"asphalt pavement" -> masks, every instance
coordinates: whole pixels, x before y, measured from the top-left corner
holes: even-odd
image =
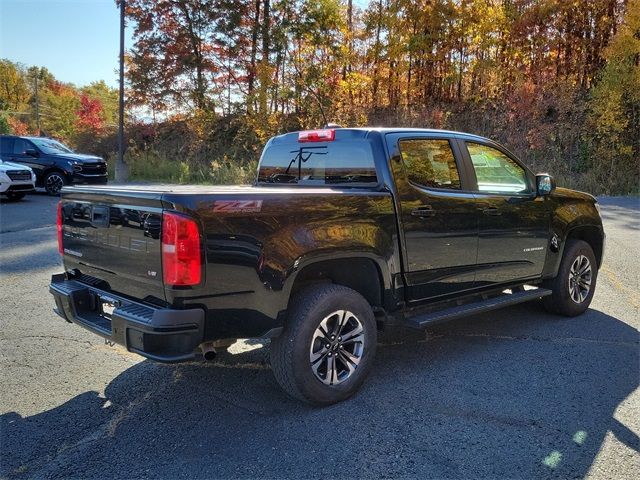
[[[640,363],[638,326],[640,322],[640,202],[638,198],[602,198],[601,202],[607,236],[606,256],[591,309],[580,317],[566,318],[545,313],[538,301],[460,320],[422,332],[396,331],[383,333],[373,372],[357,397],[322,410],[309,407],[288,398],[275,383],[268,362],[268,346],[248,341],[237,344],[216,362],[163,365],[141,359],[54,315],[48,285],[52,273],[62,272],[56,246],[55,223],[56,199],[37,193],[20,202],[0,202],[0,478],[422,478],[640,478]]]

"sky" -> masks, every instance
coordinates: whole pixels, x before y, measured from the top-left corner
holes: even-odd
[[[0,0],[0,58],[4,58],[30,66],[44,66],[59,80],[82,86],[98,80],[103,80],[110,86],[117,87],[118,81],[117,73],[119,48],[119,11],[114,0]],[[131,32],[127,31],[124,42],[128,49],[131,45]]]

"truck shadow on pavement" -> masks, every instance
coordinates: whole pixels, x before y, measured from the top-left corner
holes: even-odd
[[[25,418],[13,412],[0,417],[2,447],[1,476],[10,477],[204,478],[254,477],[269,478],[402,477],[456,478],[501,477],[583,477],[588,472],[609,431],[625,446],[629,456],[638,451],[638,436],[613,417],[617,407],[638,387],[638,332],[619,320],[594,309],[573,320],[549,315],[536,305],[515,307],[446,324],[426,332],[390,332],[382,334],[374,370],[361,392],[348,402],[317,410],[289,399],[279,390],[268,365],[268,348],[258,348],[238,354],[221,356],[216,362],[167,366],[144,361],[126,370],[106,387],[105,398],[88,391],[51,410]]]

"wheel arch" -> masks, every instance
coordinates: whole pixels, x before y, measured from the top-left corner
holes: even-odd
[[[347,256],[339,258],[322,258],[306,263],[296,274],[292,279],[289,300],[302,289],[312,284],[328,282],[350,288],[362,295],[373,307],[383,307],[385,302],[385,289],[387,283],[384,279],[384,270],[377,261],[369,257],[361,256]]]
[[[61,173],[65,178],[65,179],[69,180],[70,176],[69,172],[65,171],[63,168],[54,165],[54,166],[47,167],[43,172],[42,177],[43,181],[45,177],[51,173],[56,172]]]
[[[589,244],[593,250],[597,263],[599,269],[602,264],[604,249],[604,236],[601,228],[593,225],[581,225],[570,229],[567,233],[565,243],[572,239],[582,240]]]

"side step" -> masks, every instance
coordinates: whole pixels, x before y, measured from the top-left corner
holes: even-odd
[[[544,297],[552,294],[551,290],[540,288],[535,289],[520,291],[466,304],[424,314],[419,314],[405,319],[404,325],[411,328],[422,329],[434,324],[469,316],[520,303]]]

